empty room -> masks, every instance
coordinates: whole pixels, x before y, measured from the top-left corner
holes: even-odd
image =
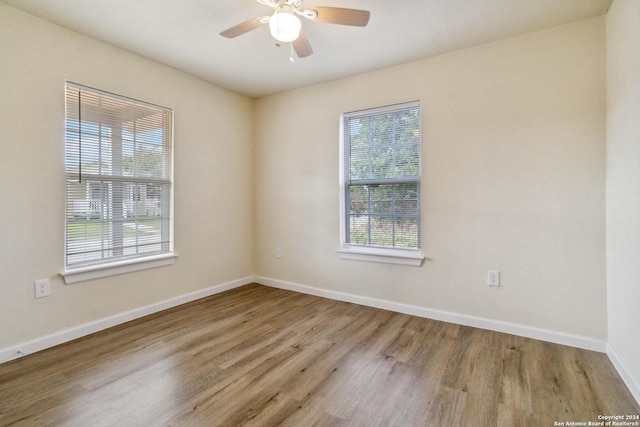
[[[640,0],[324,0],[109,0],[0,0],[0,426],[640,426]]]

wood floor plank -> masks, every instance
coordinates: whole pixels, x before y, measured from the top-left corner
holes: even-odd
[[[252,284],[148,316],[5,364],[0,366],[0,426],[319,426],[551,426],[558,421],[596,421],[601,414],[640,414],[640,409],[605,355],[516,336],[426,319]]]
[[[514,412],[529,414],[533,411],[531,393],[531,381],[530,377],[531,373],[527,366],[525,357],[527,342],[527,338],[504,334],[504,344],[501,351],[501,380],[499,402],[505,408],[513,408]],[[520,415],[518,415],[514,418],[519,419]]]

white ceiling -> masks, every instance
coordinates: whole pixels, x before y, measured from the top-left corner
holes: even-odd
[[[364,28],[319,23],[303,20],[303,27],[314,50],[312,56],[289,63],[289,44],[277,48],[266,25],[232,40],[219,36],[220,31],[254,17],[268,15],[273,10],[253,0],[0,0],[10,5],[66,27],[183,71],[225,88],[254,98],[378,69],[488,42],[605,14],[612,0],[304,0],[304,7],[331,6],[371,10],[370,24]]]

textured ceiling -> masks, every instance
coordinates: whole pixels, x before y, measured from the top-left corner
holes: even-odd
[[[266,25],[232,40],[218,35],[222,30],[254,17],[269,15],[272,9],[252,0],[1,0],[5,3],[71,29],[175,68],[225,88],[254,98],[349,76],[579,20],[605,14],[612,0],[406,0],[400,1],[378,0],[304,0],[304,7],[323,6],[344,7],[371,10],[369,26],[363,28],[320,23],[303,20],[303,27],[314,50],[313,56],[289,62],[289,44],[277,48]]]

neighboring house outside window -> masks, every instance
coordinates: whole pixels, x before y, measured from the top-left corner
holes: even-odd
[[[423,259],[421,248],[420,188],[421,180],[421,112],[419,102],[403,104],[342,114],[341,119],[341,246],[339,253],[342,258],[396,263],[411,265],[420,265]]]
[[[173,148],[172,113],[169,109],[131,99],[72,83],[66,83],[65,145],[66,197],[65,258],[65,278],[68,283],[172,263],[175,256],[173,252],[172,207]]]

